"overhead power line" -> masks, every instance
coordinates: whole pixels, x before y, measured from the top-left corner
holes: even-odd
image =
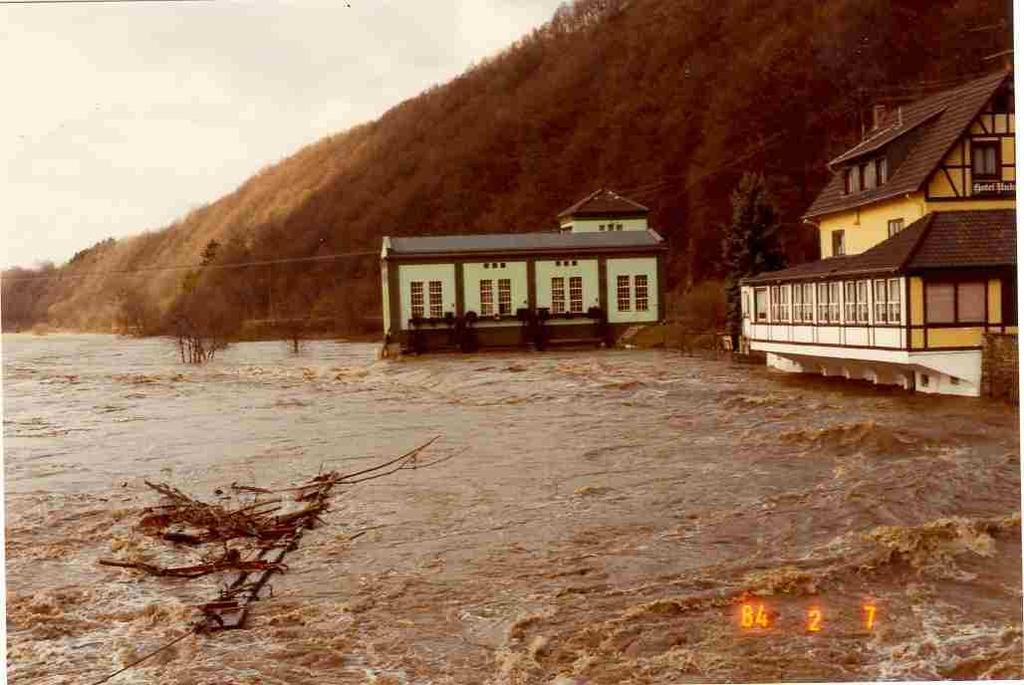
[[[380,252],[375,250],[332,254],[307,257],[289,258],[219,264],[201,264],[143,267],[130,269],[76,273],[42,274],[28,276],[0,277],[0,281],[7,282],[35,280],[58,280],[96,276],[108,276],[165,271],[208,270],[230,269],[279,264],[324,261],[351,257],[378,256]]]
[[[670,186],[674,181],[687,179],[687,183],[678,190],[685,191],[722,171],[736,166],[777,144],[784,133],[778,132],[759,143],[746,149],[741,155],[726,162],[703,170],[695,176],[687,173],[668,175],[642,185],[618,191],[623,194],[638,197],[650,196]]]

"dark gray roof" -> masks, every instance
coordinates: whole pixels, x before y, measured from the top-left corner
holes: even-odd
[[[842,276],[911,272],[916,270],[934,268],[983,267],[1009,266],[1016,264],[1016,232],[1015,209],[947,211],[929,213],[892,237],[859,254],[819,260],[743,279],[743,284],[755,284],[814,279],[827,279]]]
[[[959,87],[936,94],[890,113],[875,133],[831,162],[829,166],[835,166],[836,172],[806,212],[805,217],[814,217],[859,206],[919,190],[1003,82],[1012,76],[1007,72],[1001,71],[969,82]],[[905,158],[895,169],[890,168],[888,182],[871,189],[845,195],[842,169],[845,164],[880,150],[908,133],[913,133],[916,137]]]
[[[384,255],[420,256],[477,253],[519,253],[571,251],[575,253],[666,249],[666,244],[659,234],[650,229],[643,231],[587,232],[546,232],[404,237],[384,237]]]
[[[906,265],[907,270],[935,268],[966,267],[996,267],[1016,264],[1016,218],[1014,209],[937,212],[928,229],[927,234]]]

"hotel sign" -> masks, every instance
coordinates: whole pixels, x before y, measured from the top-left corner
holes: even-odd
[[[997,195],[1002,196],[1015,194],[1015,181],[974,181],[972,185],[972,195]]]

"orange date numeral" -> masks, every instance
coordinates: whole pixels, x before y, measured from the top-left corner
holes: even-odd
[[[807,632],[820,632],[822,629],[822,624],[823,616],[819,607],[813,607],[808,610],[807,617]]]
[[[876,615],[876,606],[873,604],[864,604],[862,608],[864,612],[864,628],[869,631],[873,629]]]
[[[763,603],[755,605],[744,603],[741,607],[740,626],[744,629],[751,629],[755,627],[768,628],[769,624],[768,616]]]

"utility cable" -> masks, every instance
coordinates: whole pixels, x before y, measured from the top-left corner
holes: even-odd
[[[61,280],[65,278],[83,278],[91,276],[107,276],[164,271],[172,271],[229,269],[289,263],[296,263],[322,261],[351,257],[370,256],[378,256],[380,251],[372,250],[306,257],[288,258],[219,264],[205,264],[159,266],[97,272],[71,273],[64,273],[49,275],[17,276],[0,276],[0,281],[51,280]],[[67,265],[58,268],[65,269]]]

